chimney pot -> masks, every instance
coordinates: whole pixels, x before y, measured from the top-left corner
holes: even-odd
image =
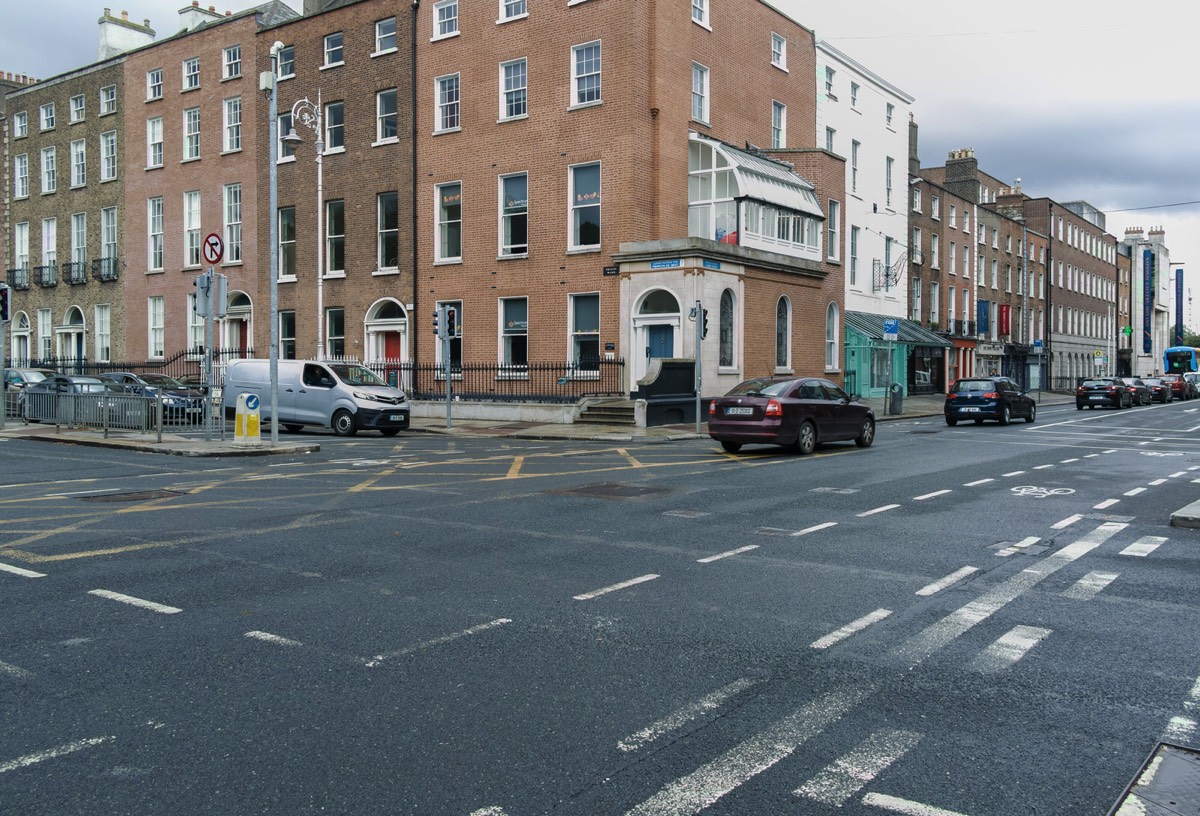
[[[128,11],[126,10],[122,10],[121,15],[122,19],[124,20],[128,20]]]
[[[111,16],[111,8],[104,8],[104,16],[107,17]]]
[[[199,0],[192,0],[192,4],[191,2],[192,7],[197,8],[199,7]]]

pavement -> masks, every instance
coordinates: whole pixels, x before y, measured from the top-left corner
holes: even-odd
[[[16,438],[194,457],[292,455],[319,452],[321,443],[310,435],[298,438],[282,431],[277,445],[270,445],[268,423],[264,423],[261,446],[234,446],[232,434],[208,441],[193,434],[164,433],[159,434],[109,430],[107,436],[100,430],[60,428],[8,418],[0,438]],[[434,417],[412,417],[409,433],[427,433],[463,437],[500,437],[541,440],[660,443],[708,438],[702,422],[699,434],[694,423],[667,425],[644,428],[622,425],[583,424],[551,424],[515,421],[451,419],[451,427],[447,428],[444,416]],[[942,415],[944,395],[936,394],[904,397],[899,415],[887,413],[887,398],[868,398],[863,401],[873,408],[878,422]],[[1074,395],[1044,392],[1037,395],[1039,406],[1072,403]]]

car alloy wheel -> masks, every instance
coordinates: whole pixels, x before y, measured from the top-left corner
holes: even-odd
[[[796,443],[796,449],[802,455],[806,455],[810,454],[815,450],[816,444],[816,433],[814,425],[810,421],[805,421],[800,426]]]

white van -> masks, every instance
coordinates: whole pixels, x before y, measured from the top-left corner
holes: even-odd
[[[298,432],[304,425],[330,427],[337,436],[351,436],[359,430],[377,430],[387,437],[409,427],[411,407],[403,390],[392,387],[374,373],[361,365],[350,363],[292,360],[279,360],[277,396],[280,425],[290,432]],[[223,391],[223,405],[226,417],[231,417],[236,409],[238,395],[252,393],[259,397],[261,420],[268,421],[271,411],[269,360],[249,359],[232,362],[226,370]]]

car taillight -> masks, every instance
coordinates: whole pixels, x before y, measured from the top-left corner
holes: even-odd
[[[999,399],[999,392],[986,392],[981,396],[985,399]]]
[[[708,413],[711,417],[716,415],[716,405],[715,401],[711,401],[708,408]]]
[[[776,399],[770,399],[766,406],[764,413],[767,416],[782,416],[783,413],[781,404]]]
[[[1079,394],[1083,394],[1087,391],[1084,387],[1080,386],[1081,387],[1077,387],[1076,393]]]
[[[1115,386],[1111,386],[1106,389],[1106,390],[1111,393],[1116,392],[1117,388]]]

